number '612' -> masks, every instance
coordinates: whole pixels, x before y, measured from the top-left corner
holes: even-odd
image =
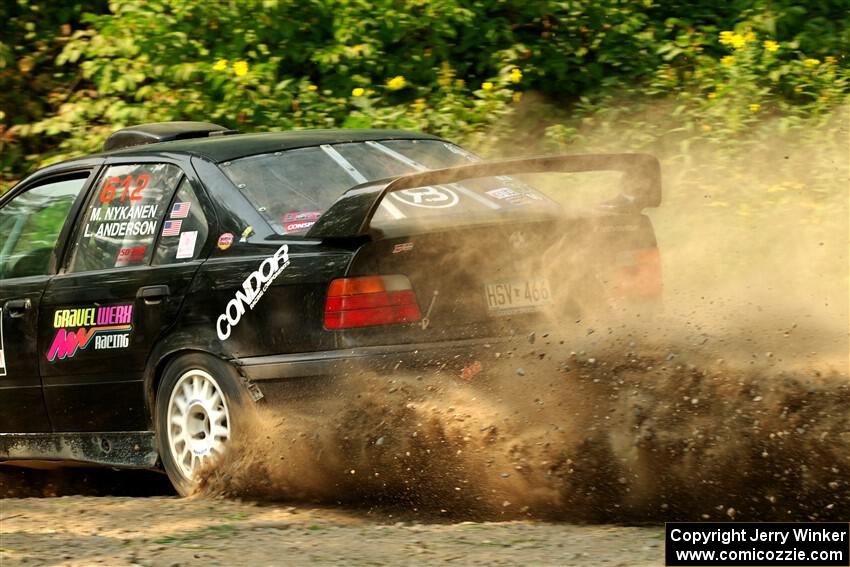
[[[100,200],[103,202],[112,202],[121,188],[119,200],[122,202],[126,200],[133,201],[143,200],[141,193],[149,183],[149,175],[143,173],[134,179],[130,174],[122,179],[118,177],[110,177],[106,179],[104,186],[100,194]]]

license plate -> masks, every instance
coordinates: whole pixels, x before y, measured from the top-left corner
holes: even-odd
[[[548,280],[544,278],[520,280],[485,284],[485,295],[489,311],[500,313],[510,313],[535,310],[541,306],[551,303],[551,295]]]

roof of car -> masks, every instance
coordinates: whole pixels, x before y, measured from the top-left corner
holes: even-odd
[[[318,129],[277,132],[228,135],[187,139],[133,146],[99,154],[103,156],[114,156],[130,154],[161,153],[165,152],[188,153],[201,156],[218,163],[258,154],[328,144],[396,139],[417,139],[440,140],[441,138],[428,134],[395,130],[373,129]]]

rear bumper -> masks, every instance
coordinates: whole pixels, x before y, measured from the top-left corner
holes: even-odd
[[[246,377],[253,381],[267,381],[314,376],[334,376],[363,370],[382,371],[402,368],[460,368],[477,359],[485,352],[496,353],[511,339],[503,337],[496,338],[474,339],[402,345],[375,346],[305,353],[245,358],[233,361]]]

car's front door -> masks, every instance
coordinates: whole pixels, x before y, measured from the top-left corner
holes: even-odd
[[[177,165],[169,163],[124,163],[107,166],[94,184],[78,222],[63,270],[51,280],[44,295],[40,312],[39,355],[46,405],[55,431],[145,431],[151,426],[145,404],[144,373],[153,344],[173,325],[201,259],[208,232],[207,220],[192,184]]]
[[[67,224],[75,204],[80,198],[91,170],[82,170],[48,177],[18,192],[0,208],[0,433],[35,433],[52,431],[45,405],[39,371],[37,347],[38,311],[45,287],[54,269],[63,231],[67,234]]]

